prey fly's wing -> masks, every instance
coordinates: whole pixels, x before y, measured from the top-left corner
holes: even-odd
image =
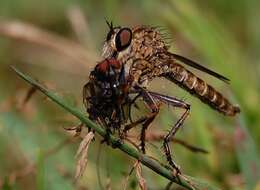
[[[224,76],[213,71],[193,61],[180,55],[172,53],[169,53],[173,58],[187,65],[204,72],[210,75],[215,77],[220,80],[226,83],[229,83],[230,80]]]

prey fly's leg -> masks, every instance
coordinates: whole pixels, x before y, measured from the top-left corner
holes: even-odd
[[[170,96],[162,95],[158,93],[152,92],[148,92],[151,96],[160,101],[166,104],[170,105],[174,107],[177,107],[185,109],[185,111],[180,118],[174,125],[169,132],[164,138],[163,147],[165,152],[166,158],[168,162],[177,172],[178,173],[180,173],[180,170],[177,164],[173,161],[170,148],[169,143],[179,129],[183,126],[184,120],[188,117],[190,110],[190,105],[183,101]]]
[[[157,115],[159,111],[159,110],[157,111],[156,109],[156,112],[151,113],[143,124],[141,131],[140,139],[141,143],[140,144],[142,152],[145,153],[145,143],[146,131],[149,126],[155,118]]]

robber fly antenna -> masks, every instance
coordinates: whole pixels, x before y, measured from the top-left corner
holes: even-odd
[[[112,31],[114,30],[114,29],[112,20],[110,23],[106,18],[106,23],[108,26],[111,32]]]

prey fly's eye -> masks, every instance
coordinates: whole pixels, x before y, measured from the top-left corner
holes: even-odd
[[[128,28],[124,28],[120,29],[115,38],[115,43],[117,51],[121,51],[125,49],[130,45],[132,38],[132,33],[130,29]]]

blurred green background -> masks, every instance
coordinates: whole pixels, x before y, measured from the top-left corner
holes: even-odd
[[[105,189],[122,189],[124,181],[134,161],[122,153],[102,145],[99,152],[99,136],[90,148],[88,165],[84,175],[77,185],[73,184],[76,161],[74,157],[81,139],[65,144],[70,136],[63,128],[77,125],[79,121],[51,102],[41,94],[36,92],[26,101],[30,87],[10,70],[9,65],[13,65],[42,82],[70,102],[83,110],[81,93],[83,85],[87,82],[89,72],[101,58],[100,53],[108,28],[104,19],[112,20],[117,25],[128,26],[141,25],[162,26],[172,39],[171,50],[199,62],[231,79],[230,86],[218,81],[199,72],[195,72],[228,97],[232,102],[240,105],[242,111],[240,115],[234,118],[227,118],[209,108],[198,100],[169,82],[157,80],[151,85],[153,89],[184,99],[192,105],[191,114],[181,131],[177,134],[178,138],[183,139],[192,144],[202,147],[210,152],[206,155],[193,153],[178,145],[173,145],[175,159],[184,173],[204,180],[223,189],[260,189],[259,172],[260,122],[260,24],[260,2],[256,0],[219,1],[185,0],[167,0],[163,1],[147,0],[110,1],[76,0],[39,1],[35,0],[0,0],[0,188],[5,189],[101,189],[100,182]],[[173,111],[165,106],[158,118],[150,129],[166,132],[179,115],[179,111]],[[144,176],[150,189],[164,189],[168,181],[144,168]],[[149,153],[166,162],[160,153],[161,143],[155,143],[157,148],[148,145]],[[133,174],[129,180],[128,189],[138,189],[136,178]],[[172,186],[176,189],[182,188]]]

